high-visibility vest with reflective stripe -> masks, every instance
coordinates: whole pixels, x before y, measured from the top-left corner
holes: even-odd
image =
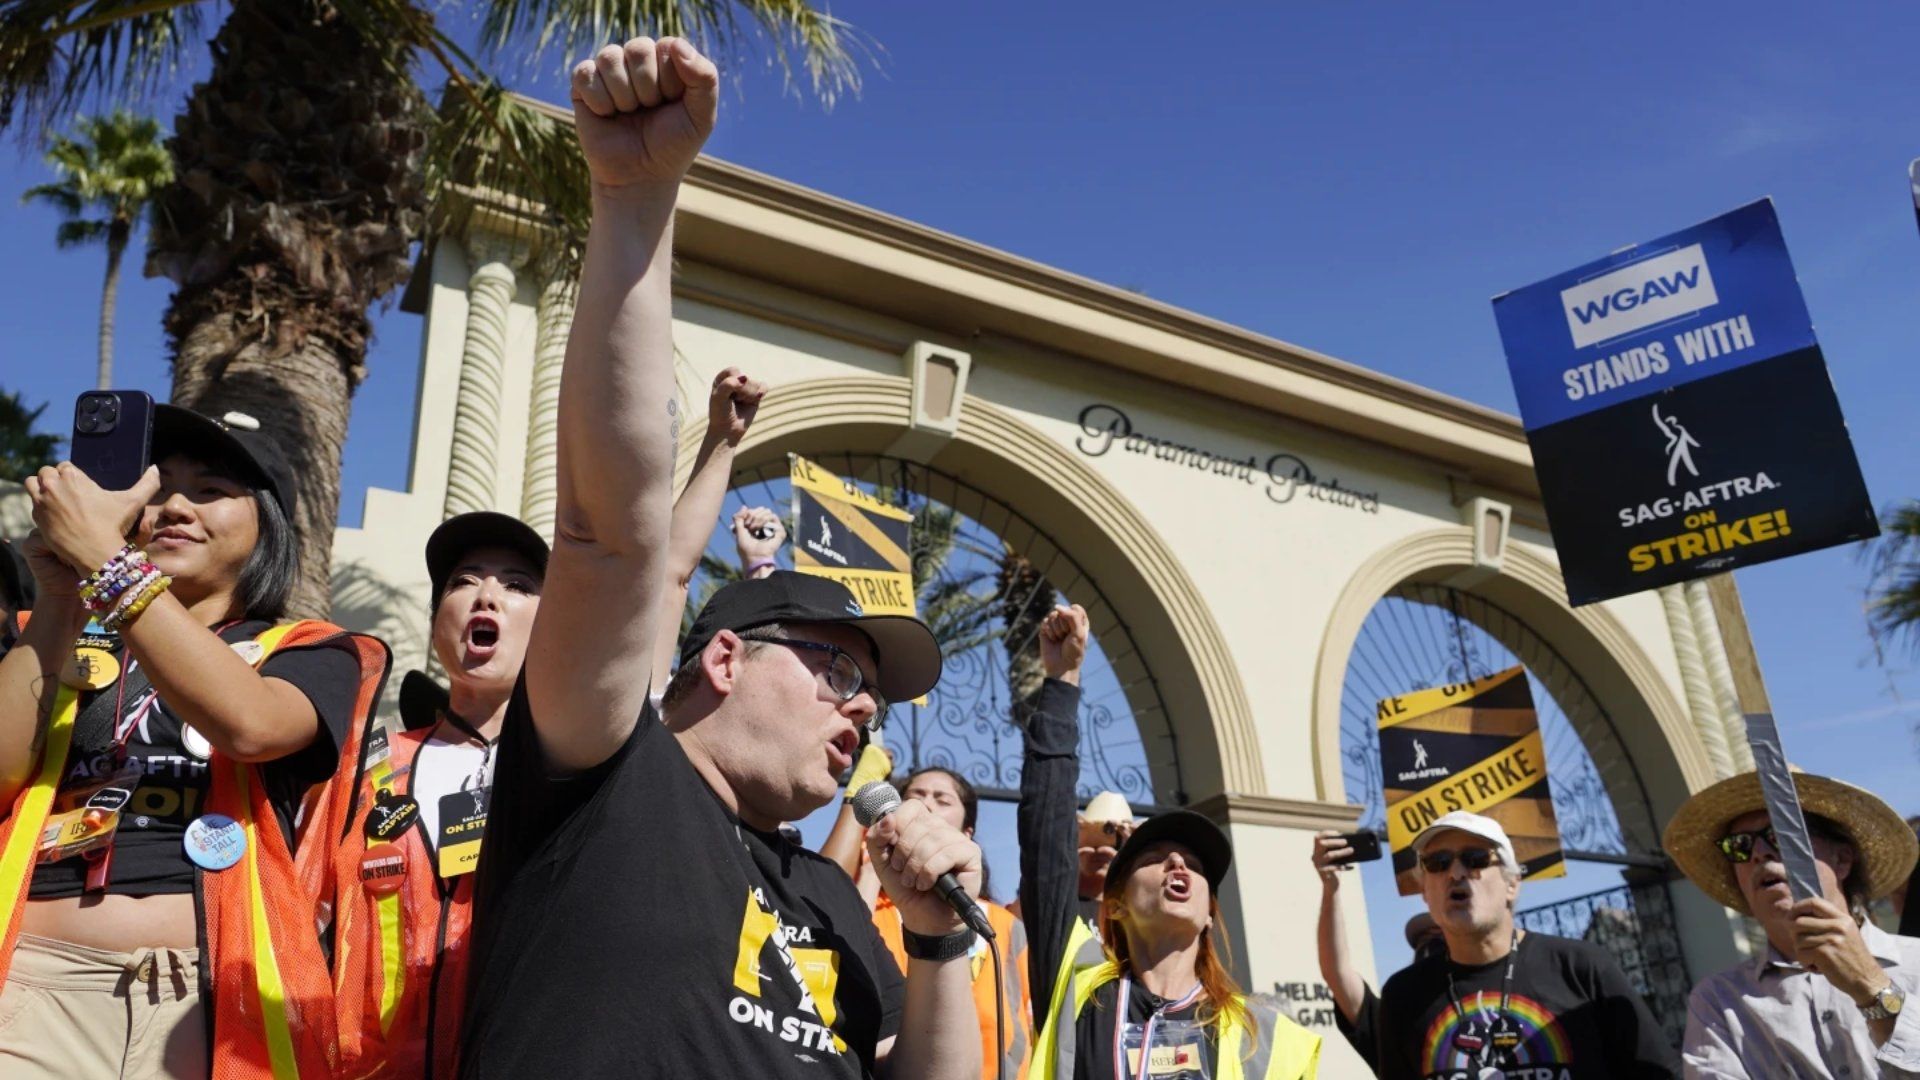
[[[983,900],[981,904],[994,931],[1002,954],[1002,983],[1007,1013],[1002,1028],[1004,1035],[1002,1049],[1008,1077],[1020,1077],[1027,1066],[1031,1049],[1027,1021],[1031,1011],[1025,927],[1006,907]],[[973,959],[972,987],[981,1028],[984,1078],[997,1077],[994,1041],[996,1028],[996,997],[991,959],[984,951]],[[909,962],[902,937],[903,926],[898,911],[884,892],[875,906],[875,926],[903,973]]]
[[[228,816],[241,825],[246,837],[245,853],[237,864],[221,872],[198,870],[213,1022],[212,1071],[213,1080],[286,1080],[330,1077],[337,1063],[333,993],[316,925],[320,914],[312,895],[305,891],[258,769],[215,752],[209,760],[210,787],[205,812]],[[0,979],[10,964],[31,885],[39,839],[65,769],[79,707],[79,693],[64,686],[59,689],[40,760],[29,784],[16,796],[10,815],[0,827],[0,912],[6,935],[0,946]],[[350,735],[378,697],[387,671],[388,651],[382,642],[322,622],[308,621],[271,628],[256,637],[263,649],[256,666],[277,649],[304,647],[340,639],[353,647],[360,665],[360,683]]]
[[[1263,995],[1240,998],[1255,1023],[1252,1033],[1230,1013],[1222,1013],[1217,1045],[1216,1080],[1293,1080],[1316,1077],[1321,1040],[1284,1015],[1278,1003]],[[1077,1020],[1100,987],[1121,977],[1118,969],[1084,921],[1077,919],[1054,982],[1046,1023],[1037,1038],[1027,1080],[1073,1080],[1077,1043],[1075,1036]]]
[[[369,846],[365,822],[378,795],[411,795],[414,764],[433,728],[391,733],[385,760],[355,763],[356,778],[344,768],[330,787],[337,796],[342,785],[355,785],[360,796],[343,816],[346,833],[331,845],[332,865],[328,888],[334,905],[335,981],[343,1074],[348,1077],[455,1077],[459,1026],[464,1005],[474,873],[443,881],[437,873],[436,852],[426,837],[424,821],[418,820],[392,841],[406,860],[399,890],[383,895],[367,892],[359,874]]]

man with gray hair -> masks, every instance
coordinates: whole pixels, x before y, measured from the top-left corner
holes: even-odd
[[[1385,1080],[1504,1080],[1508,1078],[1664,1078],[1680,1076],[1679,1063],[1643,1001],[1609,953],[1590,943],[1523,931],[1515,925],[1514,908],[1524,871],[1502,826],[1491,818],[1458,810],[1435,820],[1412,841],[1424,899],[1446,942],[1446,953],[1422,958],[1387,980],[1380,999],[1378,1071]]]

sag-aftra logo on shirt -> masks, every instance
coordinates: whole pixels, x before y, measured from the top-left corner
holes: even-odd
[[[844,1053],[847,1046],[832,1029],[838,1014],[836,995],[840,959],[832,949],[810,947],[822,934],[812,927],[788,927],[764,900],[758,889],[747,889],[733,984],[737,992],[728,1003],[729,1016],[735,1023],[756,1028],[797,1047],[837,1055]]]

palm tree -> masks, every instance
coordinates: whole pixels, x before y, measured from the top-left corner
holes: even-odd
[[[492,0],[452,7],[427,0],[134,0],[85,4],[63,0],[0,0],[0,125],[41,123],[96,95],[153,95],[200,41],[208,13],[225,16],[209,43],[212,64],[175,119],[170,146],[178,175],[156,200],[146,271],[177,283],[164,321],[173,349],[173,401],[207,412],[246,410],[283,439],[298,479],[301,574],[291,607],[298,616],[326,613],[341,458],[352,394],[364,377],[370,306],[405,280],[413,244],[433,229],[457,228],[464,199],[438,197],[456,190],[510,190],[535,202],[561,238],[583,236],[588,200],[585,171],[569,130],[529,102],[507,93],[477,59],[435,23],[435,11],[477,13],[482,58],[541,59],[642,32],[690,37],[710,50],[735,51],[752,37],[765,44],[784,73],[801,66],[814,94],[826,101],[858,86],[859,40],[847,26],[805,0]],[[429,108],[421,72],[440,76],[442,106]],[[563,264],[576,254],[563,242],[545,253]]]
[[[47,403],[28,409],[18,391],[11,393],[0,393],[0,479],[19,481],[43,467],[55,464],[61,438],[58,434],[37,432],[33,430]]]
[[[1897,640],[1903,638],[1910,647],[1920,653],[1920,500],[1908,500],[1884,512],[1881,522],[1883,533],[1869,548],[1868,616],[1874,633]]]
[[[62,179],[57,183],[37,185],[23,193],[22,203],[37,201],[53,204],[66,218],[56,232],[56,244],[63,249],[103,242],[108,250],[100,316],[97,385],[102,390],[111,386],[115,307],[122,257],[142,214],[156,191],[173,180],[172,161],[160,139],[160,126],[153,119],[118,110],[105,117],[80,118],[76,125],[78,136],[53,135],[45,158]],[[91,211],[103,216],[92,218],[82,216]]]

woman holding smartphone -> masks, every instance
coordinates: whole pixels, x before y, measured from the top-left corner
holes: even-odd
[[[296,574],[293,477],[279,448],[249,417],[232,412],[219,422],[177,407],[155,408],[150,467],[129,490],[106,490],[69,462],[26,479],[36,528],[24,546],[38,591],[35,609],[0,669],[0,888],[0,1073],[10,1078],[181,1075],[324,1075],[334,1037],[330,987],[311,900],[302,900],[293,864],[301,806],[312,787],[330,778],[386,675],[386,646],[320,622],[279,626]]]

